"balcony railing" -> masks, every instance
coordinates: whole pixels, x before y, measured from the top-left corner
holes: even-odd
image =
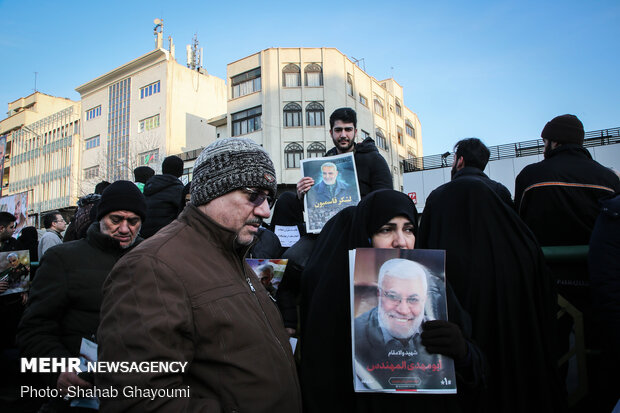
[[[532,155],[542,154],[544,150],[542,139],[531,140],[488,147],[491,153],[489,161],[502,159],[529,156]],[[454,154],[450,153],[410,158],[403,161],[404,172],[411,172],[452,166]],[[617,128],[589,131],[585,133],[584,147],[592,147],[620,143],[620,128]]]

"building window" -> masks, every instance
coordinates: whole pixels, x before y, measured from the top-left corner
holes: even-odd
[[[92,108],[86,111],[86,120],[90,120],[100,116],[101,114],[101,105],[98,106],[93,108]]]
[[[312,63],[314,64],[308,64],[305,68],[304,73],[305,71],[305,85],[309,87],[318,87],[323,86],[322,69],[320,65]]]
[[[301,86],[300,77],[301,70],[299,66],[291,63],[285,66],[282,71],[283,79],[283,87],[297,87]]]
[[[416,157],[415,152],[413,148],[414,147],[408,146],[407,149],[408,158],[414,158]]]
[[[322,157],[326,154],[326,149],[324,144],[319,142],[314,142],[309,145],[307,150],[308,158],[311,158]]]
[[[297,143],[289,143],[285,148],[286,168],[300,168],[300,162],[303,158],[303,147]]]
[[[159,163],[159,149],[155,149],[144,152],[143,152],[138,155],[137,162],[139,166],[146,166]]]
[[[374,109],[375,113],[382,117],[384,117],[384,108],[383,104],[379,98],[375,96],[374,101]]]
[[[353,80],[351,74],[347,73],[347,82],[346,86],[347,90],[347,94],[350,96],[354,96],[353,87]]]
[[[96,135],[96,136],[89,138],[85,140],[85,148],[86,150],[97,147],[100,145],[100,135]]]
[[[106,179],[112,182],[121,179],[126,179],[130,178],[129,145],[129,141],[131,98],[131,78],[126,78],[108,87],[108,109],[107,148],[106,159],[107,163],[106,174]]]
[[[183,175],[179,178],[183,184],[184,185],[186,185],[192,181],[192,177],[194,174],[194,170],[193,166],[188,168],[183,168]]]
[[[402,107],[399,100],[397,99],[395,99],[395,103],[396,113],[398,116],[402,117]]]
[[[141,88],[140,89],[140,98],[142,99],[150,96],[156,93],[160,93],[160,81],[157,81]]]
[[[376,129],[376,141],[377,147],[381,148],[387,151],[388,150],[387,141],[383,133],[380,129]]]
[[[249,71],[235,76],[231,78],[232,92],[232,97],[235,98],[253,93],[261,90],[261,72],[260,67]]]
[[[397,126],[397,136],[398,144],[403,145],[403,133],[402,128]]]
[[[306,107],[307,122],[307,126],[324,126],[324,108],[320,103],[316,102],[310,102]]]
[[[154,129],[160,126],[160,115],[158,114],[139,121],[138,129],[138,133],[142,133],[142,132]]]
[[[361,135],[360,133],[362,140],[363,140],[370,137],[372,136],[367,132],[365,130],[361,130]]]
[[[258,106],[247,110],[231,114],[232,128],[232,136],[237,136],[253,132],[261,129],[261,123],[262,107]]]
[[[89,179],[93,179],[98,177],[99,173],[99,167],[98,165],[96,166],[84,169],[84,178],[85,180]]]
[[[405,123],[406,129],[405,127],[406,133],[406,134],[414,138],[415,140],[415,130],[411,122],[407,119]]]
[[[284,116],[284,127],[300,127],[301,125],[302,108],[299,104],[292,102],[284,106],[283,112]]]
[[[367,98],[363,95],[360,92],[359,96],[359,100],[361,104],[367,107],[368,107],[368,105]]]

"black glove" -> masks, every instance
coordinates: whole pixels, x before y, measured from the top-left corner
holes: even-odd
[[[460,329],[456,324],[443,320],[433,320],[425,322],[422,326],[423,330],[421,335],[422,343],[429,353],[435,353],[445,355],[450,357],[457,361],[462,360],[468,356],[468,345]]]

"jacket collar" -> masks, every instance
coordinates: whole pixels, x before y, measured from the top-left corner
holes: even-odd
[[[560,154],[570,154],[575,155],[581,157],[585,157],[589,159],[592,159],[590,152],[581,145],[577,144],[563,144],[548,152],[545,159],[549,159]]]
[[[455,173],[451,180],[453,180],[459,177],[469,175],[469,176],[473,175],[487,178],[487,175],[481,170],[477,168],[473,167],[468,167],[466,166],[461,169]]]

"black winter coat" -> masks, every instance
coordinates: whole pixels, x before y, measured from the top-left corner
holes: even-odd
[[[393,182],[389,167],[386,161],[379,152],[372,138],[369,137],[360,143],[354,145],[354,156],[357,174],[360,193],[362,198],[371,192],[380,189],[393,189]],[[333,156],[338,154],[336,146],[327,152],[325,156]]]
[[[509,206],[514,210],[515,206],[510,193],[508,189],[502,184],[489,178],[484,172],[477,168],[473,167],[464,167],[453,175],[452,180],[456,179],[462,176],[470,176],[478,179],[483,182],[497,194],[501,200]]]
[[[82,338],[93,339],[99,324],[99,312],[102,301],[102,288],[104,280],[120,257],[130,249],[121,249],[119,242],[99,231],[99,223],[95,222],[89,227],[86,238],[51,247],[41,259],[40,265],[30,290],[29,302],[18,328],[17,341],[23,357],[78,357]],[[49,377],[51,385],[56,385],[57,374]]]
[[[146,198],[147,208],[147,214],[141,230],[141,236],[147,238],[153,235],[162,228],[172,222],[177,216],[181,209],[181,196],[184,185],[179,179],[172,175],[167,174],[155,175],[148,180],[144,188],[144,194]]]
[[[515,189],[515,202],[518,213],[534,233],[540,244],[544,246],[567,245],[588,245],[591,232],[600,208],[597,200],[620,192],[620,180],[612,171],[593,160],[589,152],[579,144],[564,144],[552,150],[543,161],[526,166],[516,178]]]

